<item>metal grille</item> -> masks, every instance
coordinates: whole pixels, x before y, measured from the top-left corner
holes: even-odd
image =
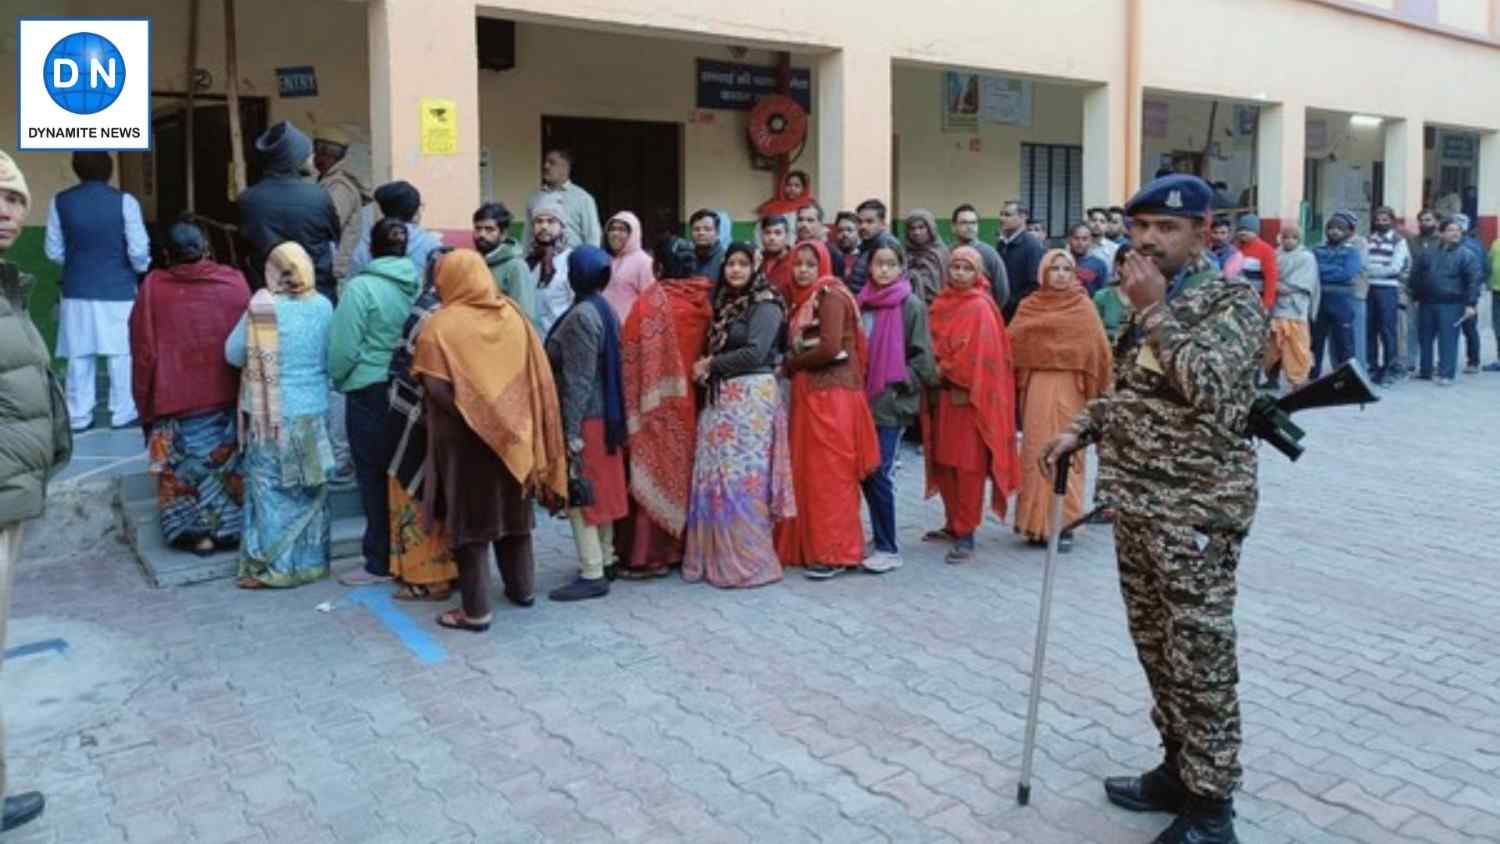
[[[1082,189],[1082,146],[1022,143],[1021,148],[1021,170],[1020,199],[1029,209],[1029,215],[1042,223],[1049,237],[1065,237],[1068,224],[1082,220],[1083,212]]]

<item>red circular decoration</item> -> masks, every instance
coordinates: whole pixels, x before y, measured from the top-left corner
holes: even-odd
[[[793,152],[803,143],[807,129],[807,114],[792,97],[777,94],[761,97],[751,111],[748,129],[750,141],[760,154],[768,156],[784,155]]]

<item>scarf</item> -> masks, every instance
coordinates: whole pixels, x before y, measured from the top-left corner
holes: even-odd
[[[558,240],[544,244],[534,239],[531,248],[526,258],[528,267],[533,269],[541,268],[537,284],[538,289],[545,288],[551,283],[555,275],[555,258],[560,253]]]
[[[1008,495],[1021,485],[1021,471],[1015,436],[1015,383],[1011,365],[1011,348],[1003,317],[990,292],[990,281],[982,275],[982,261],[977,251],[963,246],[952,257],[969,262],[980,274],[975,284],[964,290],[947,283],[931,307],[931,327],[934,353],[940,373],[946,382],[967,391],[979,433],[990,455],[990,478],[992,482],[992,511],[1002,519],[1006,512]],[[927,464],[927,498],[937,494],[937,471],[932,461],[931,424],[923,424],[924,458]]]
[[[458,408],[467,425],[500,458],[528,495],[551,501],[566,500],[568,486],[566,454],[556,388],[546,353],[530,322],[511,301],[498,295],[485,259],[472,249],[461,249],[446,256],[438,265],[437,289],[443,305],[429,320],[419,335],[412,375],[426,375],[452,383]]]
[[[266,287],[256,293],[249,302],[247,323],[246,364],[242,377],[240,394],[241,438],[262,442],[279,440],[282,432],[282,421],[279,336],[276,308],[278,298],[285,300],[303,299],[315,294],[315,276],[311,259],[299,244],[289,241],[276,246],[269,254],[265,271]]]
[[[914,289],[922,296],[924,303],[930,303],[941,290],[946,274],[950,253],[938,230],[935,215],[924,209],[916,209],[907,216],[903,243],[907,254],[908,269],[907,273],[913,284]],[[913,221],[924,222],[929,232],[930,240],[926,245],[915,244],[910,238],[910,228]]]
[[[866,379],[866,395],[872,400],[878,398],[888,386],[905,382],[908,377],[903,303],[912,295],[912,286],[909,279],[904,276],[884,288],[872,283],[862,288],[856,300],[862,312],[873,313],[874,323],[868,345],[869,368]]]
[[[793,171],[804,180],[804,191],[797,199],[787,199],[786,194],[786,183],[793,173],[786,174],[777,188],[775,197],[761,204],[757,209],[757,216],[778,215],[794,215],[798,210],[815,202],[810,179],[806,174],[799,171]]]
[[[727,344],[730,328],[757,304],[764,302],[782,302],[781,298],[764,275],[757,273],[745,287],[736,289],[727,284],[721,284],[714,302],[714,318],[708,334],[708,350],[710,354],[716,354],[723,351]]]
[[[1112,381],[1112,352],[1095,307],[1079,284],[1068,291],[1041,288],[1023,299],[1009,328],[1015,368],[1024,377],[1030,371],[1044,370],[1078,372],[1084,377],[1084,398],[1092,398],[1104,392]]]
[[[696,445],[696,405],[690,369],[701,351],[713,312],[708,299],[713,284],[705,278],[662,280],[643,290],[622,330],[622,374],[630,459],[629,487],[634,500],[653,522],[674,536],[680,537],[685,527]]]
[[[621,357],[620,326],[613,310],[601,294],[595,293],[584,301],[597,311],[604,326],[598,364],[600,381],[603,387],[605,403],[604,414],[607,453],[615,453],[625,444],[627,436]]]

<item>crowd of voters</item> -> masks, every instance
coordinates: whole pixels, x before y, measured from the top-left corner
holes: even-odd
[[[112,423],[144,427],[165,540],[187,553],[239,548],[239,587],[292,587],[329,576],[331,485],[356,484],[366,516],[362,567],[340,578],[348,585],[393,582],[399,600],[462,602],[437,618],[442,626],[482,632],[492,623],[489,557],[492,552],[507,600],[524,607],[535,601],[532,537],[538,507],[569,520],[578,551],[578,576],[549,594],[557,602],[605,597],[613,580],[680,576],[727,589],[776,583],[791,566],[814,580],[901,567],[892,476],[904,437],[920,443],[927,494],[941,496],[944,516],[921,540],[946,545],[949,563],[968,561],[987,506],[1029,544],[1045,545],[1050,487],[1039,466],[1040,450],[1113,383],[1113,345],[1131,324],[1120,272],[1132,252],[1126,208],[1093,208],[1050,249],[1018,201],[1003,204],[999,241],[985,244],[974,204],[953,209],[948,243],[933,212],[914,209],[895,227],[877,198],[830,216],[816,201],[808,174],[792,170],[759,213],[754,242],[732,242],[729,214],[704,208],[691,215],[684,238],[670,233],[647,247],[638,217],[621,209],[602,222],[592,195],[570,180],[570,153],[550,150],[521,220],[497,202],[473,212],[473,248],[451,248],[422,224],[419,187],[399,181],[370,190],[344,163],[350,141],[333,129],[309,136],[282,122],[256,141],[266,177],[239,196],[240,233],[252,251],[246,272],[216,261],[202,228],[188,220],[169,226],[154,263],[137,201],[112,187],[107,154],[75,153],[76,186],[57,195],[47,212],[46,255],[64,267],[58,357],[68,359],[67,408],[75,432],[92,424],[96,358],[108,359]],[[1271,328],[1263,364],[1266,389],[1293,387],[1353,358],[1386,386],[1408,376],[1453,384],[1462,335],[1468,373],[1480,369],[1477,309],[1483,288],[1500,288],[1500,245],[1486,255],[1464,217],[1423,212],[1411,234],[1382,206],[1362,237],[1354,214],[1334,212],[1313,249],[1295,224],[1283,224],[1272,247],[1253,213],[1215,220],[1201,258],[1256,288]],[[1085,461],[1074,461],[1064,514],[1071,522],[1083,513]],[[5,189],[26,192],[16,168]],[[863,535],[861,498],[873,536]]]

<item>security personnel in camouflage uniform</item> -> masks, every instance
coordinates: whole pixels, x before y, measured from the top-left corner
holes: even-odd
[[[1234,841],[1232,794],[1240,780],[1241,721],[1236,689],[1238,677],[1233,613],[1240,546],[1252,523],[1257,499],[1257,457],[1246,429],[1269,323],[1257,295],[1248,282],[1225,280],[1203,251],[1212,208],[1212,188],[1196,177],[1172,174],[1149,183],[1126,206],[1135,253],[1125,259],[1122,290],[1135,309],[1117,347],[1115,391],[1091,402],[1043,454],[1049,474],[1059,454],[1096,442],[1099,449],[1099,485],[1116,511],[1115,542],[1128,625],[1153,696],[1152,719],[1167,749],[1163,764],[1142,776],[1107,778],[1105,788],[1110,801],[1135,811],[1170,811],[1180,815],[1156,842],[1206,844]]]

